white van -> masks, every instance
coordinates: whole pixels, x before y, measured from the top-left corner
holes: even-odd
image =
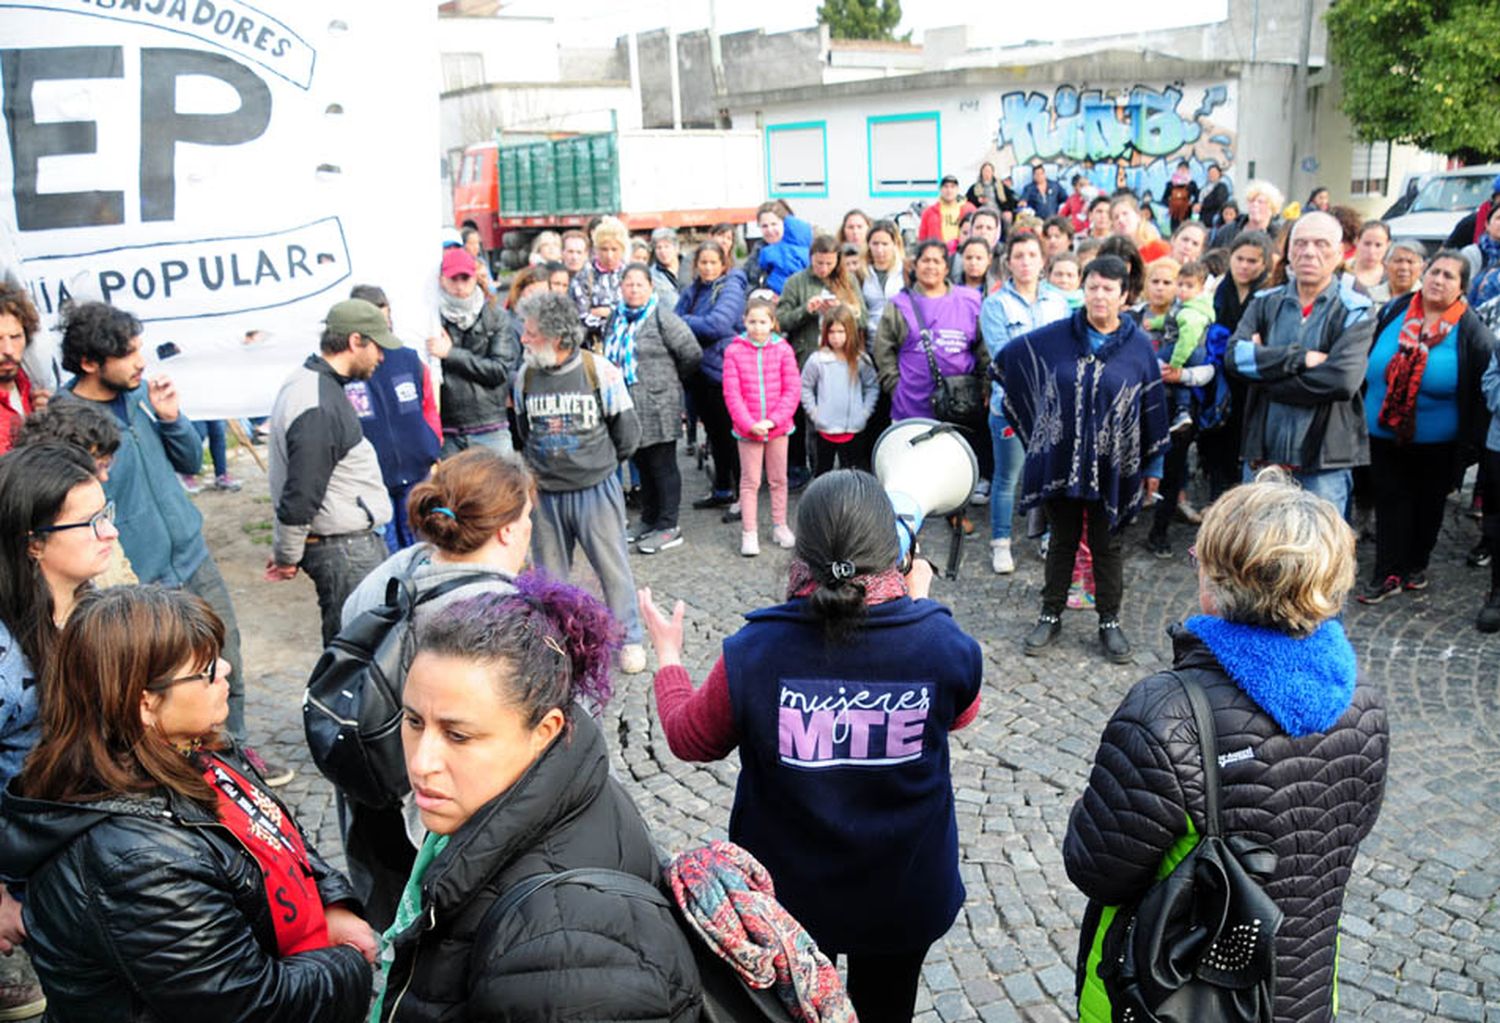
[[[1387,221],[1394,238],[1415,238],[1425,243],[1431,252],[1442,245],[1458,222],[1490,198],[1500,171],[1500,164],[1485,164],[1432,173],[1420,187],[1406,212]],[[1465,239],[1466,245],[1473,239]]]

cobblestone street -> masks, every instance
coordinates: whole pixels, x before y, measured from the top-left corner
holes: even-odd
[[[1059,1021],[1073,1018],[1073,962],[1083,902],[1064,874],[1059,848],[1072,802],[1083,787],[1100,730],[1126,688],[1167,661],[1165,626],[1196,611],[1196,584],[1184,553],[1192,527],[1173,526],[1174,559],[1155,561],[1139,546],[1143,530],[1132,529],[1127,544],[1125,628],[1138,649],[1136,666],[1109,666],[1098,653],[1092,612],[1069,613],[1063,639],[1042,658],[1023,658],[1019,641],[1037,609],[1042,567],[1034,543],[1019,543],[1015,576],[991,575],[982,523],[957,582],[938,581],[933,590],[986,649],[986,676],[979,720],[953,737],[953,767],[968,902],[951,931],[931,952],[918,1005],[921,1023]],[[1343,915],[1340,1020],[1417,1021],[1500,1021],[1500,637],[1481,637],[1471,625],[1487,583],[1487,570],[1466,568],[1462,559],[1478,527],[1452,503],[1426,590],[1369,609],[1352,603],[1346,620],[1366,677],[1385,692],[1393,735],[1390,782],[1380,822],[1360,853]],[[772,547],[755,561],[738,556],[738,526],[720,524],[717,512],[683,512],[686,546],[652,557],[632,555],[639,585],[652,585],[659,603],[688,602],[688,665],[700,681],[744,611],[781,599],[788,555]],[[309,667],[316,654],[316,616],[310,586],[272,588],[253,582],[234,586],[246,639],[252,729],[269,751],[296,763],[300,773],[285,791],[322,851],[338,853],[330,790],[307,760],[301,737],[300,698],[305,674],[257,671],[254,651],[305,642]],[[668,851],[724,835],[738,761],[701,766],[677,762],[667,750],[655,717],[648,674],[625,680],[610,710],[614,764]],[[268,600],[304,602],[306,626],[294,637],[257,635],[255,606]],[[684,506],[701,491],[702,476],[685,464]],[[942,565],[943,537],[930,536],[931,554]]]

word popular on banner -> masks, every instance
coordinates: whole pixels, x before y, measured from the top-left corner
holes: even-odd
[[[379,284],[391,299],[397,334],[415,341],[428,333],[438,225],[435,10],[418,4],[298,4],[277,0],[256,6],[229,0],[0,0],[7,31],[0,58],[6,128],[0,162],[10,186],[0,217],[21,266],[0,268],[24,279],[46,324],[54,327],[70,301],[105,301],[131,312],[145,324],[145,349],[176,380],[188,413],[199,419],[265,413],[283,376],[315,349],[327,309],[357,283]],[[403,75],[392,75],[370,54],[403,52]]]

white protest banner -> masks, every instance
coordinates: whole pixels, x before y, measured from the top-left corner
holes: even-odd
[[[0,148],[0,217],[22,262],[21,272],[46,325],[53,324],[64,299],[103,299],[138,316],[151,369],[174,377],[189,415],[201,419],[266,413],[285,375],[316,349],[323,315],[357,283],[380,284],[391,301],[397,333],[416,347],[432,331],[439,230],[436,8],[433,4],[208,0],[0,0],[0,77],[6,133]]]

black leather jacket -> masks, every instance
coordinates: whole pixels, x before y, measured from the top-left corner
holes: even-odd
[[[442,324],[454,345],[442,362],[440,406],[442,424],[445,430],[498,424],[504,426],[512,376],[521,360],[519,333],[511,328],[505,312],[494,302],[487,302],[475,322],[465,330],[445,319]]]
[[[647,830],[628,794],[608,775],[606,747],[598,727],[584,714],[576,713],[571,732],[561,735],[510,789],[474,813],[433,860],[421,881],[421,917],[397,938],[381,1019],[401,1023],[503,1019],[513,1023],[613,1020],[697,1021],[701,1006],[700,980],[690,947],[670,912],[637,901],[581,887],[550,888],[529,898],[486,933],[477,933],[486,912],[503,891],[523,878],[583,867],[602,867],[629,873],[660,886],[660,870]]]
[[[210,1023],[355,1023],[368,1011],[372,971],[356,949],[344,945],[280,958],[259,864],[237,838],[203,807],[172,793],[71,804],[24,798],[7,789],[0,801],[0,865],[8,881],[25,881],[24,916],[27,949],[49,999],[48,1018],[56,1023]],[[348,881],[327,865],[310,845],[306,848],[324,905],[354,901]],[[232,749],[221,755],[248,778],[259,777]]]
[[[1389,748],[1386,712],[1378,692],[1358,684],[1349,707],[1328,731],[1292,738],[1227,675],[1208,647],[1185,627],[1173,626],[1174,672],[1195,677],[1206,691],[1215,719],[1221,767],[1222,817],[1225,835],[1244,834],[1278,855],[1276,871],[1265,889],[1286,914],[1277,938],[1276,1023],[1326,1023],[1331,1020],[1339,917],[1357,846],[1374,825],[1382,802]],[[1173,675],[1160,672],[1131,688],[1105,729],[1086,791],[1073,808],[1062,852],[1069,879],[1091,900],[1083,925],[1079,959],[1080,976],[1104,907],[1132,903],[1150,887],[1165,853],[1187,832],[1189,818],[1197,834],[1204,834],[1204,782],[1196,728],[1187,695]]]

